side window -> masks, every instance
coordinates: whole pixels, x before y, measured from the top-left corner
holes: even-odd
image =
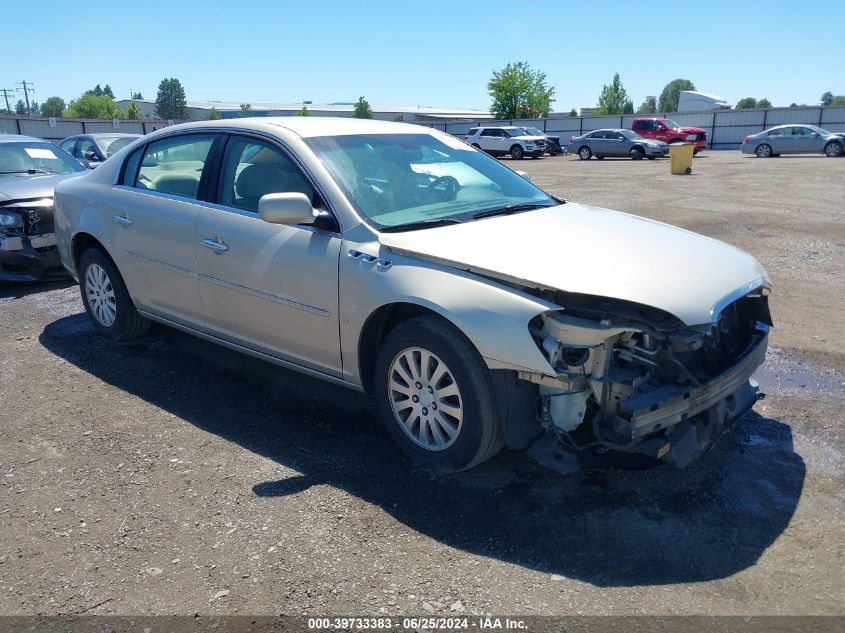
[[[601,139],[605,138],[605,133],[603,132],[595,132],[591,134],[590,134],[588,138],[595,139]]]
[[[496,136],[496,130],[487,128],[488,129],[483,129],[481,133],[481,136],[487,136],[489,137]]]
[[[780,136],[784,133],[784,128],[776,128],[771,130],[770,130],[768,135],[771,136]]]
[[[59,144],[59,147],[65,151],[69,154],[73,155],[74,145],[76,142],[76,138],[66,140]]]
[[[76,153],[75,155],[77,158],[84,159],[86,152],[92,151],[98,154],[96,147],[92,140],[88,139],[79,139],[76,149]]]
[[[315,200],[315,191],[293,160],[278,148],[262,141],[243,137],[232,136],[227,144],[223,159],[217,200],[219,204],[238,208],[257,213],[259,199],[264,195],[271,193],[304,193],[314,204]]]
[[[201,176],[214,139],[213,135],[192,134],[168,138],[150,143],[145,148],[135,184],[137,188],[150,190],[190,198],[197,198]]]
[[[479,132],[479,128],[471,128],[469,131],[468,135],[474,135]]]
[[[124,164],[123,171],[120,180],[120,185],[134,186],[140,162],[145,148],[142,146],[133,152],[128,158]]]
[[[792,134],[795,136],[804,136],[809,135],[809,131],[805,128],[801,127],[793,127],[792,130]]]
[[[647,125],[646,127],[647,122],[645,121],[637,121],[634,126],[635,131],[636,130],[643,130],[647,129]]]

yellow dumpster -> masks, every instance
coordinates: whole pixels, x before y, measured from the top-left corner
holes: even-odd
[[[672,175],[687,175],[692,173],[692,165],[694,150],[694,144],[690,143],[676,143],[670,145],[669,149],[670,155],[670,167]]]

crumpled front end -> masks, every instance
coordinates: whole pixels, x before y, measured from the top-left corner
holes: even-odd
[[[521,371],[519,378],[539,384],[538,415],[542,426],[557,437],[563,446],[573,449],[599,448],[643,454],[683,468],[707,451],[730,424],[748,411],[761,394],[751,376],[764,361],[771,318],[768,310],[767,288],[762,286],[724,307],[709,325],[687,326],[665,313],[653,310],[653,319],[643,320],[639,309],[626,309],[610,303],[607,309],[574,307],[542,314],[531,323],[531,334],[557,374],[553,377]]]
[[[50,274],[61,274],[61,266],[54,233],[53,202],[51,197],[29,200],[19,200],[0,203],[0,281],[37,281]]]

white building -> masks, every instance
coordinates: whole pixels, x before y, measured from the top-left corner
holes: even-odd
[[[494,118],[488,111],[469,109],[442,108],[423,106],[410,107],[406,106],[372,106],[373,118],[383,120],[399,120],[411,123],[429,123],[448,120],[488,120]],[[313,103],[251,103],[250,116],[287,116],[296,115],[305,104],[312,116],[352,116],[354,111],[354,103],[317,104]],[[214,101],[187,101],[190,120],[206,120],[212,107],[224,118],[237,118],[241,112],[241,103]],[[155,102],[150,100],[134,100],[140,106],[143,118],[155,118]],[[131,100],[119,100],[118,105],[125,111]]]
[[[697,91],[681,91],[677,111],[682,112],[702,111],[707,110],[724,109],[732,107],[722,98],[715,95]]]

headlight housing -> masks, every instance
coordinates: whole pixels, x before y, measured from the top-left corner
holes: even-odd
[[[18,228],[23,227],[23,220],[22,216],[16,213],[12,213],[7,211],[0,211],[0,228],[4,229],[13,228]]]
[[[693,141],[697,140],[697,134],[688,134],[686,138],[687,141]]]

